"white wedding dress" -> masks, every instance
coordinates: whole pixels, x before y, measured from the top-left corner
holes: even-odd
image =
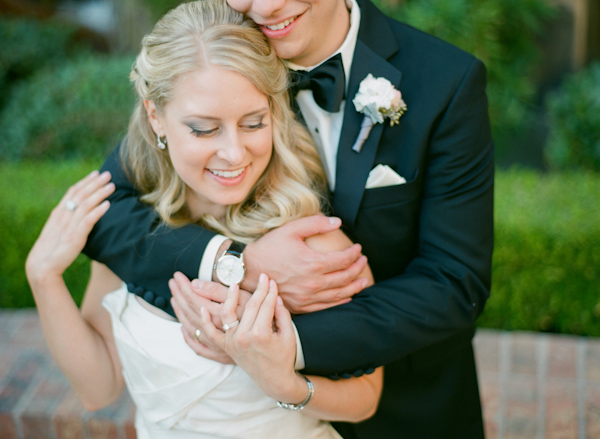
[[[247,439],[342,439],[330,424],[297,412],[285,410],[276,406],[276,401],[262,394],[243,370],[235,365],[224,365],[196,355],[183,339],[180,323],[168,320],[154,314],[142,306],[135,295],[124,286],[104,297],[103,305],[110,313],[116,343],[123,368],[123,373],[129,391],[137,407],[135,423],[138,439],[212,439],[216,438]]]

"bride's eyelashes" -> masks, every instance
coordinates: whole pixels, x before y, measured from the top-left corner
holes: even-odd
[[[245,127],[251,130],[254,130],[264,128],[268,126],[268,125],[262,122],[262,121],[257,124],[252,125],[248,125]]]
[[[219,127],[209,128],[211,129],[206,129],[190,126],[189,127],[190,131],[191,129],[191,134],[197,137],[208,137],[216,133],[219,129]],[[268,127],[268,124],[264,122],[264,118],[261,118],[260,120],[254,123],[242,124],[239,126],[242,128],[251,131],[257,130]]]
[[[191,130],[191,134],[192,134],[197,137],[207,137],[215,133],[218,129],[219,128],[206,129],[208,130],[197,129],[193,127],[189,127]]]

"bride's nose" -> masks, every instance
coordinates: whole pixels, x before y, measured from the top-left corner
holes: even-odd
[[[216,155],[221,159],[226,161],[232,165],[237,165],[242,163],[246,153],[246,149],[243,144],[242,140],[236,131],[224,136]]]

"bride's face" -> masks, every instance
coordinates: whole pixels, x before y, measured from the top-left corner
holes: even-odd
[[[271,115],[267,96],[261,92],[244,76],[216,65],[182,75],[175,85],[173,97],[159,114],[151,101],[145,102],[151,124],[155,132],[162,137],[166,136],[169,154],[175,170],[189,188],[187,201],[194,218],[207,213],[219,218],[224,214],[227,206],[243,202],[269,164],[273,149]]]

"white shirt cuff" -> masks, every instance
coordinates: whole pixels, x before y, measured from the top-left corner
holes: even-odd
[[[222,235],[215,235],[209,242],[205,249],[200,265],[198,279],[204,281],[212,281],[212,273],[218,251],[220,247],[228,238]]]
[[[296,327],[294,323],[292,321],[294,330],[296,337],[296,353],[295,370],[301,370],[305,368],[305,364],[302,347],[298,332]]]

